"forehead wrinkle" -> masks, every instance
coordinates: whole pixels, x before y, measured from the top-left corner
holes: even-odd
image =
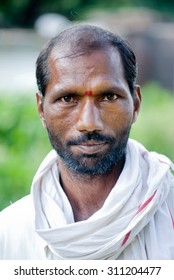
[[[80,60],[70,61],[75,59],[75,57],[60,57],[50,56],[48,64],[49,71],[50,75],[50,78],[56,77],[56,79],[58,78],[59,80],[67,82],[66,81],[66,74],[70,80],[78,82],[79,77],[81,77],[81,81],[83,85],[86,79],[86,83],[87,81],[93,73],[94,72],[97,65],[93,64],[89,65],[87,64],[88,60],[89,59],[85,56],[82,56],[82,61],[84,58],[84,67],[81,66],[81,60],[79,61]],[[74,69],[71,72],[71,77],[70,77],[69,76],[70,68]]]
[[[65,45],[58,46],[54,46],[54,47],[49,55],[55,57],[55,60],[65,59],[67,58],[71,59],[76,58],[82,56],[87,56],[91,55],[94,51],[98,51],[96,50],[92,50],[88,49],[80,48],[76,46],[73,48],[71,44],[70,45],[64,44]]]
[[[65,55],[63,56],[58,56],[56,50],[50,54],[48,63],[49,73],[50,78],[49,83],[55,78],[59,82],[63,82],[66,89],[66,76],[69,72],[69,65],[72,65],[73,69],[71,72],[71,76],[69,82],[70,82],[72,77],[72,82],[76,82],[77,86],[80,87],[86,86],[86,91],[91,90],[91,86],[88,87],[88,82],[91,76],[95,70],[99,69],[97,76],[95,76],[93,81],[95,86],[98,79],[105,80],[105,73],[108,83],[109,81],[107,76],[110,72],[112,79],[113,77],[112,72],[115,72],[114,68],[118,68],[121,73],[122,78],[126,81],[124,77],[122,61],[119,53],[115,49],[111,51],[105,50],[100,50],[94,51],[89,55],[85,55],[81,56],[80,60],[72,61],[76,57],[70,57]],[[104,54],[105,52],[105,57],[108,61],[109,67],[105,68],[101,67],[100,55]],[[95,56],[95,63],[91,62],[88,65],[88,57],[93,55]],[[114,79],[118,86],[121,82],[116,76]],[[83,79],[80,80],[80,85],[78,80],[81,75]],[[112,61],[117,61],[114,65]],[[81,66],[83,61],[84,67]],[[65,53],[66,55],[66,50]]]

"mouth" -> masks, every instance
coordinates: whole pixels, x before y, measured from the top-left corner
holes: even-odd
[[[100,152],[104,150],[108,145],[108,143],[106,142],[97,142],[90,140],[92,141],[84,142],[86,143],[81,143],[77,145],[74,146],[75,149],[83,153],[84,154],[95,154]]]

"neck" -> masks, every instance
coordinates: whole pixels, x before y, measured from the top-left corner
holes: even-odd
[[[64,190],[70,202],[74,215],[75,222],[88,219],[92,215],[103,206],[104,203],[110,192],[116,183],[120,175],[124,165],[124,159],[122,159],[113,169],[112,171],[106,174],[98,176],[92,176],[78,175],[73,173],[65,166],[61,160],[59,165],[61,177],[61,183]]]

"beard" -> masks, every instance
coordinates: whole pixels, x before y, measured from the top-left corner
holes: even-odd
[[[124,130],[116,137],[108,135],[103,135],[97,132],[87,132],[75,139],[70,139],[65,143],[61,142],[60,136],[56,133],[51,131],[47,128],[48,135],[52,146],[69,170],[77,175],[96,176],[107,174],[113,170],[113,169],[119,162],[125,158],[126,152],[127,143],[129,136],[130,131],[130,127]],[[108,148],[103,152],[96,153],[92,154],[87,154],[83,153],[79,154],[75,154],[71,151],[71,147],[76,145],[80,145],[86,143],[91,140],[93,140],[97,143],[101,143],[104,142],[108,144]]]

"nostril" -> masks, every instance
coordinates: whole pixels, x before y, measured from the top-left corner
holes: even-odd
[[[103,125],[102,120],[101,118],[99,109],[94,106],[95,105],[87,104],[89,105],[85,105],[83,109],[81,111],[79,115],[79,119],[77,123],[77,130],[82,131],[86,131],[90,132],[95,131],[100,131],[103,129]]]

